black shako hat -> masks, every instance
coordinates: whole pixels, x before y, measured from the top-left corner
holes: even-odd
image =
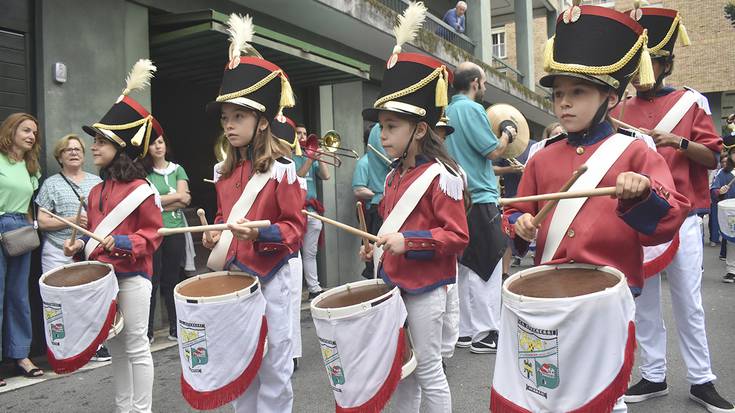
[[[678,38],[684,47],[691,44],[686,28],[683,24],[681,16],[677,10],[663,8],[647,7],[641,8],[638,1],[634,9],[625,12],[647,30],[648,36],[648,49],[652,58],[657,58],[673,56],[674,48]]]
[[[98,134],[104,137],[123,150],[131,159],[142,158],[147,154],[149,144],[164,134],[162,127],[146,108],[128,95],[132,91],[145,89],[150,83],[156,68],[149,59],[140,59],[134,65],[126,80],[126,86],[121,95],[100,121],[89,126],[85,125],[82,127],[85,132],[93,137]]]
[[[579,6],[580,0],[574,0],[573,5],[564,11],[557,19],[556,34],[547,41],[544,53],[544,69],[548,74],[540,78],[540,84],[545,87],[552,87],[554,78],[559,75],[578,77],[598,84],[610,86],[621,94],[634,76],[639,73],[641,86],[650,86],[654,84],[653,73],[650,56],[647,50],[647,31],[628,15],[609,8],[596,6]]]
[[[232,13],[228,22],[230,37],[229,61],[225,68],[219,92],[214,102],[210,102],[206,107],[207,113],[218,114],[223,103],[231,103],[251,109],[263,115],[269,122],[277,116],[282,116],[283,108],[294,107],[295,101],[290,83],[286,74],[280,67],[262,58],[258,53],[249,43],[252,39],[254,32],[251,16],[242,16]],[[249,55],[242,56],[243,51]]]
[[[444,110],[448,103],[447,88],[447,82],[451,82],[451,73],[442,62],[426,55],[418,53],[402,53],[401,46],[405,43],[413,40],[425,19],[426,9],[422,2],[411,3],[400,17],[398,24],[394,29],[396,44],[390,57],[387,62],[387,69],[383,78],[381,91],[372,108],[365,109],[362,113],[365,120],[377,122],[380,111],[389,111],[410,116],[418,120],[427,122],[432,129],[441,120],[446,121]]]

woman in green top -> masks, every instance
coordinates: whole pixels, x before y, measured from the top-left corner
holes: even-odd
[[[38,122],[33,116],[23,113],[15,113],[7,117],[0,126],[0,232],[4,233],[30,224],[28,214],[33,192],[38,188],[40,142]],[[0,323],[5,333],[2,342],[3,357],[15,359],[18,370],[27,377],[35,377],[43,374],[28,357],[32,336],[28,287],[31,252],[13,257],[8,256],[4,250],[0,247]],[[6,384],[0,378],[0,387]]]
[[[148,153],[144,159],[144,164],[149,172],[148,178],[154,185],[161,196],[163,227],[172,228],[185,226],[182,209],[187,207],[191,200],[188,184],[188,177],[183,167],[167,160],[167,143],[163,136],[159,136],[156,140],[150,143]],[[159,286],[166,306],[169,323],[169,340],[176,341],[177,336],[176,313],[173,292],[174,287],[180,280],[181,269],[186,250],[185,234],[164,235],[161,245],[154,255],[152,280],[153,286],[150,309],[148,335],[152,343],[153,337],[153,323],[155,311],[156,295]]]

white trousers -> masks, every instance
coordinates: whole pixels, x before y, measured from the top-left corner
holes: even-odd
[[[293,372],[291,327],[293,316],[291,309],[291,270],[290,265],[285,265],[267,282],[262,284],[262,291],[266,300],[266,317],[268,325],[267,343],[267,353],[263,360],[257,375],[248,388],[239,398],[233,401],[234,411],[240,413],[287,413],[292,411],[293,397],[291,378]]]
[[[700,217],[694,215],[686,218],[679,231],[680,245],[675,257],[666,270],[670,290],[673,314],[677,327],[680,348],[687,370],[687,380],[692,384],[700,384],[714,380],[716,376],[712,373],[705,327],[705,314],[702,306],[701,291],[703,249]],[[666,334],[661,307],[661,286],[660,273],[647,280],[641,294],[636,300],[636,336],[640,349],[640,371],[643,378],[653,382],[662,382],[666,375]]]
[[[397,389],[392,398],[391,411],[403,413],[409,412],[418,413],[421,405],[421,398],[425,400],[426,409],[421,412],[434,413],[448,413],[452,411],[451,395],[447,380],[442,367],[442,327],[446,310],[447,293],[445,288],[440,287],[425,293],[414,295],[403,294],[403,299],[408,313],[407,320],[417,364],[415,371],[400,382]]]
[[[300,324],[302,289],[303,285],[302,280],[302,264],[301,257],[297,256],[289,260],[289,265],[291,269],[291,309],[293,317],[292,322],[292,358],[298,358],[302,357],[302,349],[301,328]]]
[[[319,284],[316,258],[318,251],[319,236],[323,225],[321,221],[311,217],[307,217],[307,224],[302,249],[303,271],[307,286],[309,292],[314,293],[318,292],[322,290]]]
[[[458,286],[456,283],[448,286],[447,291],[446,308],[445,313],[443,318],[442,331],[441,354],[443,358],[447,359],[453,357],[455,346],[459,336],[459,320],[460,316]]]
[[[459,320],[459,337],[470,336],[473,342],[482,341],[492,330],[499,331],[500,320],[502,277],[502,261],[499,261],[492,273],[491,277],[486,283],[475,272],[459,263],[458,266]]]
[[[65,256],[62,249],[58,248],[47,241],[44,241],[42,246],[41,259],[42,273],[44,273],[67,264],[73,263],[72,257]]]
[[[112,358],[113,383],[115,390],[115,413],[137,412],[146,413],[152,411],[152,393],[154,378],[154,367],[147,335],[150,300],[152,285],[150,281],[141,276],[118,278],[119,291],[117,299],[118,305],[124,316],[124,326],[121,332],[107,342]]]

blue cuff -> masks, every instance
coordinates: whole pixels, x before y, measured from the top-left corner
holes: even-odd
[[[115,243],[115,249],[123,250],[128,251],[132,251],[132,244],[128,236],[126,235],[112,235],[114,239]]]
[[[83,241],[85,245],[89,242],[90,237],[86,235],[85,235],[78,237],[78,239]]]
[[[521,212],[514,212],[516,213],[512,213],[508,218],[508,222],[512,225],[515,224],[517,220],[523,213]]]
[[[432,236],[431,231],[425,230],[418,231],[406,231],[400,232],[404,235],[406,251],[405,255],[406,259],[421,260],[429,260],[434,259],[436,243]]]
[[[257,242],[275,243],[279,243],[283,241],[283,240],[279,226],[277,224],[273,224],[267,227],[259,228],[258,236],[256,239]]]
[[[620,206],[618,214],[628,225],[637,231],[646,235],[652,235],[655,231],[657,226],[660,221],[668,212],[671,207],[671,205],[655,191],[651,190],[648,198],[633,205],[625,212],[621,212]]]

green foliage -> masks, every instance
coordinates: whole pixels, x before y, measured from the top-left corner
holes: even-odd
[[[725,16],[730,20],[732,25],[735,26],[735,0],[731,0],[725,5],[724,10]]]

